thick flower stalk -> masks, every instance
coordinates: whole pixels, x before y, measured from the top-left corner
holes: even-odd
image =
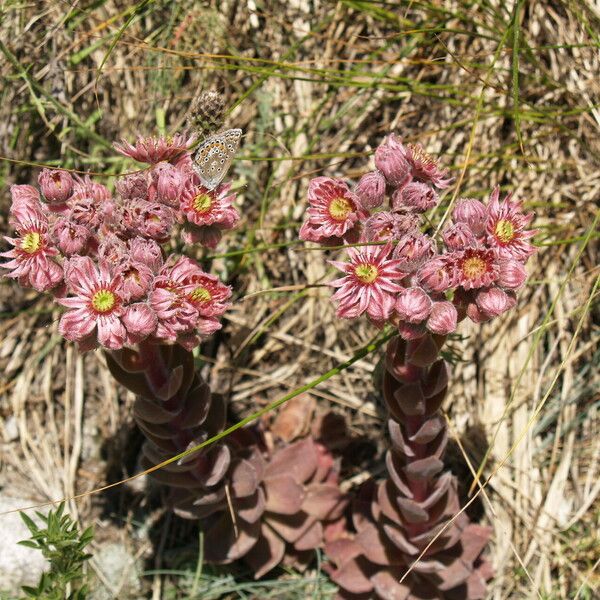
[[[493,190],[487,203],[474,199],[459,199],[452,211],[452,221],[443,228],[439,239],[431,233],[431,220],[440,201],[440,193],[452,183],[445,170],[419,146],[405,145],[393,133],[375,150],[375,170],[363,176],[354,189],[345,182],[320,176],[309,185],[307,217],[300,231],[301,239],[322,244],[361,242],[347,249],[347,260],[330,261],[343,275],[331,282],[337,317],[354,320],[364,314],[376,327],[392,326],[399,334],[388,343],[383,395],[389,414],[388,425],[391,447],[386,456],[387,478],[377,484],[370,482],[358,494],[352,513],[352,526],[325,548],[332,562],[328,567],[342,598],[421,599],[476,599],[485,597],[485,584],[493,572],[482,555],[491,530],[470,523],[460,509],[455,480],[444,468],[443,457],[447,439],[446,423],[439,413],[449,382],[449,368],[439,354],[446,337],[467,317],[477,323],[492,320],[515,306],[517,292],[526,282],[526,261],[536,251],[530,240],[536,231],[527,229],[534,215],[523,213],[522,204],[509,196],[501,201],[498,188]]]
[[[452,474],[444,470],[443,458],[447,440],[447,429],[439,409],[446,395],[449,381],[449,367],[438,354],[445,338],[428,334],[416,340],[405,341],[397,337],[388,344],[383,387],[383,396],[389,413],[388,428],[391,446],[386,456],[388,477],[377,484],[371,482],[362,489],[353,506],[352,519],[355,532],[341,537],[327,545],[326,552],[335,565],[330,569],[331,577],[341,587],[340,598],[423,599],[454,599],[475,600],[485,597],[486,582],[492,575],[491,566],[482,555],[492,529],[470,523],[466,515],[460,512],[456,481]]]

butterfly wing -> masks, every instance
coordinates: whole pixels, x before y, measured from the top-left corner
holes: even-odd
[[[230,167],[234,157],[239,147],[242,134],[242,129],[231,129],[210,137],[200,145],[194,157],[193,168],[200,178],[203,186],[210,190],[218,186],[225,176]]]

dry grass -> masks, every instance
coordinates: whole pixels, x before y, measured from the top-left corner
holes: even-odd
[[[334,319],[326,287],[304,287],[330,278],[324,255],[296,242],[308,178],[317,174],[355,178],[368,168],[370,152],[391,129],[422,144],[454,169],[463,196],[481,197],[497,183],[536,210],[540,250],[529,284],[513,314],[488,327],[464,327],[453,346],[459,356],[446,414],[476,472],[490,443],[491,451],[483,470],[485,519],[495,528],[492,556],[497,572],[489,598],[590,598],[599,596],[600,461],[597,226],[600,173],[599,7],[588,0],[545,3],[461,2],[263,1],[177,2],[153,0],[133,4],[116,0],[27,2],[6,0],[0,10],[0,39],[12,58],[0,63],[3,81],[0,109],[0,175],[3,184],[33,182],[39,164],[59,164],[73,169],[118,173],[128,166],[109,151],[113,138],[175,130],[182,125],[189,102],[199,89],[219,89],[229,100],[228,124],[245,129],[244,145],[233,171],[244,223],[211,260],[212,268],[230,280],[239,300],[228,316],[224,333],[202,349],[213,386],[230,394],[232,415],[245,416],[349,358],[374,334],[364,322],[349,326]],[[111,382],[99,356],[79,357],[57,337],[51,305],[3,280],[0,289],[0,409],[3,440],[0,485],[42,500],[72,495],[118,479],[135,470],[135,457],[119,458],[131,437],[130,399]],[[363,444],[355,463],[345,465],[348,481],[357,482],[368,473],[381,473],[382,406],[374,390],[378,357],[372,354],[313,390],[319,402],[346,414],[356,435],[381,441]],[[133,516],[149,527],[162,513],[145,513],[143,495],[128,487],[109,496],[92,496],[71,505],[84,519],[96,518],[100,538],[140,529]],[[177,564],[177,545],[191,529],[163,517],[154,546],[148,541],[135,546],[156,569]],[[189,596],[191,571],[148,576],[148,593],[155,598]],[[308,583],[298,578],[297,590],[273,587],[280,597],[328,596],[319,576]],[[223,597],[252,597],[254,588],[239,592],[230,578],[218,588]],[[464,456],[457,450],[456,470],[472,483]],[[7,191],[0,198],[0,224],[6,231]]]

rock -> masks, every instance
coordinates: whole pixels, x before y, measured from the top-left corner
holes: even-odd
[[[90,600],[134,599],[140,597],[141,587],[141,581],[140,577],[141,567],[132,554],[124,544],[116,542],[103,543],[97,550],[95,550],[93,559],[95,568],[101,572],[100,578],[92,578]],[[112,589],[106,589],[108,584]]]
[[[40,576],[48,567],[48,563],[39,551],[19,545],[18,542],[30,538],[31,534],[23,522],[18,512],[0,515],[0,530],[2,534],[2,541],[0,545],[0,590],[15,595],[19,594],[21,585],[37,585]],[[29,506],[35,503],[30,499],[14,497],[0,494],[0,513],[7,511]],[[28,511],[27,515],[37,521],[32,511]],[[43,509],[38,512],[48,512]]]

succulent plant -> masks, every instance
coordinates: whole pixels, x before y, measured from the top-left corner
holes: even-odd
[[[259,430],[243,429],[235,432],[219,443],[193,453],[152,473],[153,478],[171,487],[170,502],[175,513],[184,518],[199,519],[205,533],[204,559],[209,562],[223,564],[242,559],[251,566],[257,579],[283,561],[298,568],[306,566],[313,558],[315,549],[323,545],[326,527],[336,526],[348,502],[339,489],[337,464],[328,449],[309,436],[289,444],[281,443],[270,450]],[[156,345],[142,342],[136,351],[124,349],[107,355],[108,365],[114,377],[138,396],[134,405],[134,417],[147,439],[143,447],[142,468],[149,468],[201,443],[223,430],[226,423],[226,412],[223,398],[213,393],[194,370],[193,355],[180,346]]]
[[[388,344],[383,385],[384,397],[389,413],[388,427],[392,446],[386,456],[388,477],[380,483],[368,482],[360,491],[353,505],[352,520],[355,532],[345,534],[327,544],[326,553],[334,564],[329,568],[332,579],[340,586],[340,598],[379,598],[385,600],[423,600],[427,599],[474,600],[484,598],[486,582],[492,575],[491,565],[481,556],[492,532],[489,528],[470,523],[468,518],[460,509],[455,477],[449,472],[443,472],[444,464],[442,460],[447,440],[447,427],[439,411],[448,387],[448,366],[438,354],[445,337],[429,334],[416,340],[406,342],[396,336]]]

